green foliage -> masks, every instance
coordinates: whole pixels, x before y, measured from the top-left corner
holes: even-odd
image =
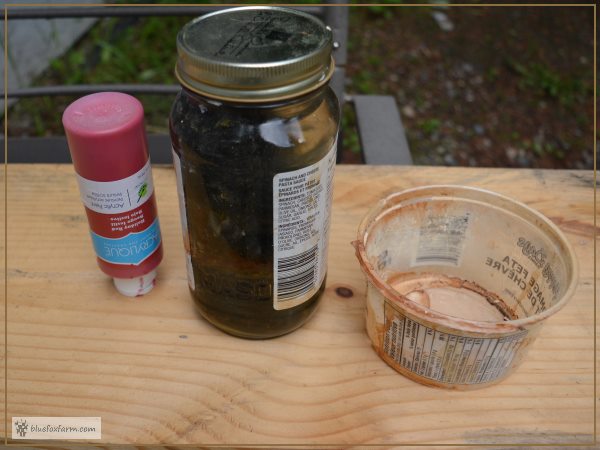
[[[367,62],[369,65],[376,66],[381,65],[383,62],[382,58],[380,56],[376,55],[369,55],[367,58]]]
[[[342,119],[341,128],[343,132],[343,144],[345,148],[356,154],[360,154],[361,150],[356,124],[356,119],[354,111],[351,105],[346,104],[342,111]]]
[[[422,122],[420,126],[422,130],[426,133],[430,135],[438,131],[441,125],[441,121],[435,118],[431,118]]]
[[[384,6],[376,5],[378,6],[369,6],[368,9],[370,13],[377,16],[381,16],[386,19],[391,19],[389,18],[393,17],[392,8]]]
[[[193,17],[148,17],[133,19],[122,19],[110,18],[99,20],[90,30],[84,39],[64,55],[51,61],[49,70],[35,83],[40,84],[67,84],[156,83],[176,83],[173,71],[176,59],[175,43],[177,32]],[[60,116],[57,112],[66,106],[67,99],[58,98],[48,104],[38,99],[22,99],[17,106],[19,112],[29,116],[36,135],[47,135],[50,129],[54,134],[61,129]],[[152,96],[144,102],[148,127],[151,132],[166,132],[167,120],[173,98]],[[160,3],[181,3],[174,0],[167,0]],[[129,3],[129,1],[119,1],[115,3]]]
[[[523,89],[531,89],[539,94],[558,100],[560,104],[569,106],[579,100],[586,95],[586,89],[581,79],[573,77],[562,76],[548,67],[541,63],[535,62],[524,64],[514,61],[509,61],[509,65],[520,77],[519,86]]]
[[[50,67],[63,78],[65,84],[76,84],[85,82],[85,53],[81,50],[73,50],[62,57],[54,59],[50,63]]]
[[[372,72],[367,70],[362,70],[356,74],[352,81],[354,87],[359,93],[364,94],[371,94],[377,91],[377,84],[374,76]]]
[[[564,159],[565,153],[559,148],[555,145],[551,143],[547,142],[545,143],[541,143],[534,141],[532,145],[532,148],[535,154],[539,156],[548,155],[552,156],[558,159]]]
[[[68,84],[83,83],[174,83],[173,70],[176,58],[175,45],[176,36],[179,30],[192,17],[148,17],[134,20],[128,19],[105,19],[98,22],[91,30],[82,43],[69,51],[66,55],[51,62],[52,73],[50,78],[59,80]],[[175,0],[164,0],[159,3],[182,3]],[[129,1],[119,0],[114,3],[129,3]],[[213,3],[206,1],[200,3]]]
[[[532,151],[537,157],[550,156],[560,160],[564,159],[566,155],[564,151],[555,144],[554,143],[536,139],[532,140],[526,139],[521,143],[524,149]]]
[[[367,6],[367,9],[371,15],[385,19],[391,19],[393,16],[396,8],[393,7],[393,5],[403,4],[403,0],[381,0],[376,2],[376,5]],[[352,3],[363,3],[362,1],[356,0],[352,0]],[[421,3],[419,0],[414,3]],[[391,6],[385,6],[389,4]]]
[[[492,82],[496,81],[499,77],[499,69],[496,67],[490,67],[487,71],[486,76],[487,80],[491,82]]]

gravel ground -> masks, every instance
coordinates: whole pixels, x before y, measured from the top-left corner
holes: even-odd
[[[578,7],[455,7],[440,9],[417,7],[386,8],[385,13],[354,7],[351,12],[351,37],[348,73],[352,80],[349,91],[363,93],[382,93],[395,96],[398,103],[416,164],[462,166],[591,169],[593,165],[593,9]]]

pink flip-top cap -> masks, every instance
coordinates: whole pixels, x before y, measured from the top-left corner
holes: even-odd
[[[75,101],[66,108],[62,118],[75,170],[82,177],[96,181],[111,181],[126,178],[141,169],[148,160],[147,142],[144,127],[144,116],[142,104],[132,96],[116,92],[103,92],[89,95]]]

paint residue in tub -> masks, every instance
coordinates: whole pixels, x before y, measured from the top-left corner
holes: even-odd
[[[499,322],[517,319],[517,315],[506,304],[500,297],[473,282],[454,277],[449,277],[441,274],[429,273],[413,274],[401,274],[390,277],[387,282],[399,293],[407,299],[439,313],[467,320],[483,322]]]

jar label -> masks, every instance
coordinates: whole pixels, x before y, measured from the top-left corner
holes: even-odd
[[[186,263],[188,284],[192,290],[195,290],[195,281],[192,264],[191,257],[190,243],[187,220],[186,213],[185,201],[181,165],[181,161],[177,153],[172,148],[173,162],[175,170],[179,206],[181,226],[182,230],[184,248],[186,256]]]
[[[273,295],[274,309],[279,310],[287,309],[301,304],[315,294],[325,277],[327,268],[328,243],[334,172],[336,160],[336,141],[326,156],[318,162],[302,169],[278,174],[273,178],[273,218],[274,274]]]

